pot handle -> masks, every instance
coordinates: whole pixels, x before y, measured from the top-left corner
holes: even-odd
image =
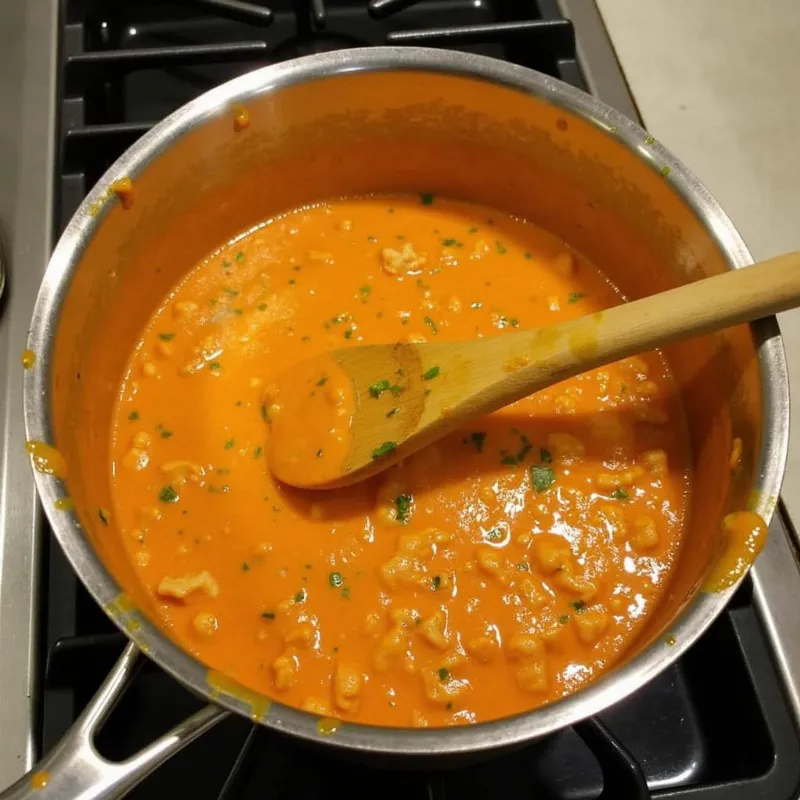
[[[110,762],[99,754],[94,745],[95,734],[102,726],[123,694],[136,669],[140,656],[140,649],[130,641],[99,690],[58,744],[25,775],[0,795],[0,800],[115,800],[122,797],[161,764],[227,716],[229,712],[209,704],[131,757],[121,762]]]

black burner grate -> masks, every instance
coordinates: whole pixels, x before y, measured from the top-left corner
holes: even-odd
[[[135,798],[297,799],[487,800],[499,797],[558,800],[794,800],[800,787],[800,747],[746,586],[729,609],[687,656],[629,699],[597,718],[517,751],[480,764],[443,771],[397,771],[386,764],[352,765],[238,718],[228,718],[165,764],[130,795]],[[126,147],[167,114],[217,84],[256,67],[312,52],[378,44],[421,44],[466,50],[512,61],[586,88],[576,57],[573,24],[559,16],[556,0],[274,0],[265,5],[237,0],[62,0],[59,186],[54,214],[59,233],[90,187]],[[78,583],[58,546],[49,548],[41,736],[43,751],[51,749],[98,687],[126,641]],[[143,667],[99,737],[98,749],[110,758],[124,758],[198,709],[201,703],[150,663]]]

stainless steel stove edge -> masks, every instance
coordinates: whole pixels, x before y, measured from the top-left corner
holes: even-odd
[[[6,786],[31,766],[36,754],[34,737],[37,688],[37,642],[39,623],[39,580],[41,573],[41,524],[29,462],[25,454],[20,359],[38,286],[51,250],[55,119],[58,0],[0,0],[0,229],[9,272],[4,296],[0,301],[0,647],[0,787]]]

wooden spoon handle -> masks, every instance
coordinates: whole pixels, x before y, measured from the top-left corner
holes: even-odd
[[[479,347],[482,352],[472,381],[473,395],[459,410],[459,417],[472,415],[472,408],[482,408],[488,412],[528,395],[546,386],[607,363],[677,341],[777,313],[800,304],[800,253],[795,251],[745,268],[728,272],[577,319],[547,327],[484,340]]]

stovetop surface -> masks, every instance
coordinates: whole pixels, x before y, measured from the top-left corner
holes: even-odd
[[[401,771],[388,763],[353,764],[236,717],[227,719],[160,768],[129,796],[136,798],[328,798],[480,799],[502,796],[549,800],[641,800],[648,797],[717,800],[793,800],[800,789],[800,745],[747,583],[713,627],[686,656],[634,695],[587,724],[478,764]],[[304,54],[344,47],[396,43],[448,46],[514,61],[587,89],[575,53],[574,31],[553,0],[373,0],[370,15],[366,0],[274,0],[268,8],[223,0],[129,0],[62,0],[60,129],[54,224],[58,234],[90,187],[127,146],[165,115],[212,86],[256,67]],[[100,684],[126,642],[78,582],[57,545],[48,547],[40,735],[44,753],[56,743]],[[98,750],[109,758],[124,758],[198,709],[202,703],[152,664],[145,664],[98,739]]]

